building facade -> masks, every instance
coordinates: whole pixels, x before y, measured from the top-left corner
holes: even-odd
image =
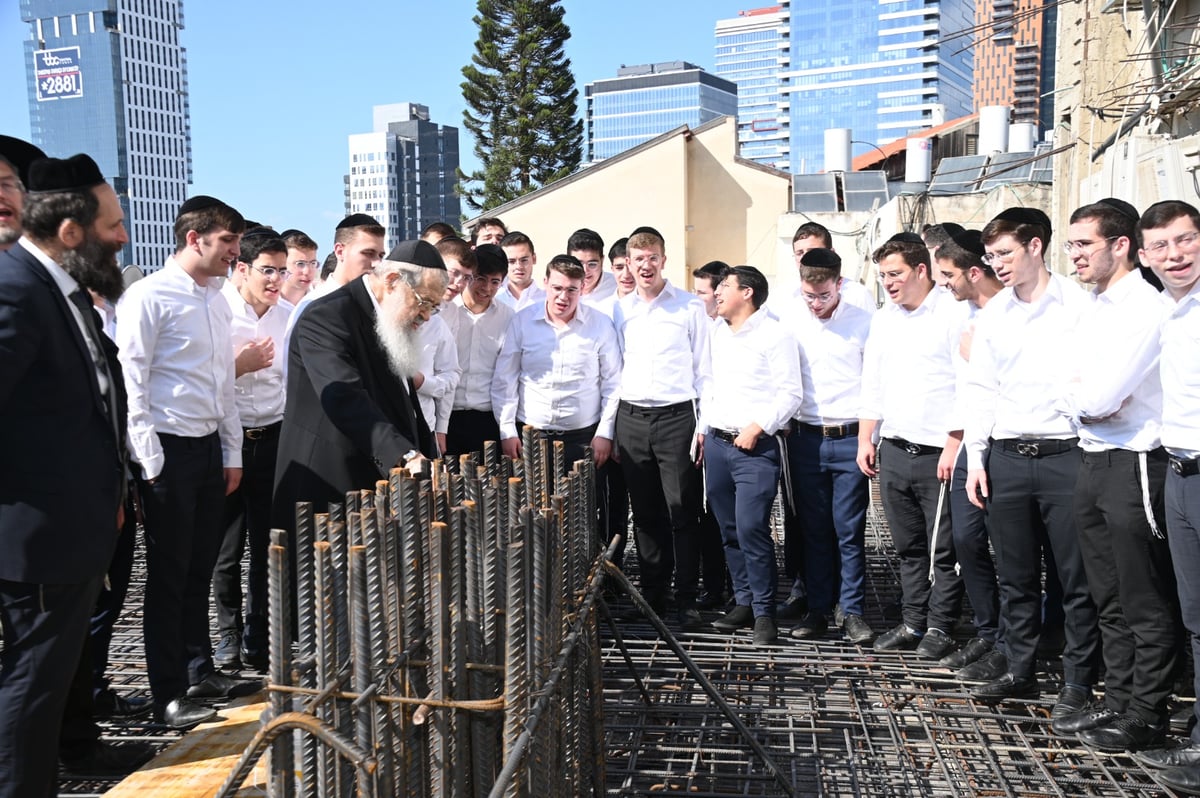
[[[972,112],[974,60],[970,33],[976,9],[972,0],[806,0],[794,3],[784,0],[782,9],[789,32],[789,65],[781,75],[783,92],[790,117],[790,170],[797,174],[823,171],[825,129],[848,128],[859,146],[881,145]]]
[[[192,180],[192,165],[185,51],[178,39],[184,23],[181,0],[20,0],[21,17],[31,32],[25,43],[27,84],[32,140],[52,157],[65,157],[82,152],[92,156],[116,191],[125,212],[130,241],[119,256],[122,265],[136,265],[149,272],[158,269],[175,250],[172,223]]]
[[[460,199],[454,191],[459,163],[459,145],[458,128],[430,122],[428,106],[412,103],[401,103],[373,107],[373,132],[349,135],[349,172],[346,178],[346,213],[367,213],[379,220],[386,230],[388,246],[417,237],[426,225],[441,221],[458,227],[461,211]]]
[[[1058,5],[1041,0],[976,0],[976,23],[979,27],[975,48],[975,109],[990,106],[1009,106],[1012,110],[1011,121],[1015,123],[1032,123],[1038,126],[1039,136],[1045,134],[1053,119]]]
[[[790,63],[788,29],[782,5],[739,11],[739,17],[717,21],[715,29],[716,46],[714,73],[736,83],[738,91],[738,136],[741,157],[769,166],[786,169],[790,166],[789,117],[787,104],[781,91],[781,74],[787,71]]]
[[[717,117],[738,114],[738,85],[682,60],[619,68],[617,77],[594,81],[585,87],[587,160],[593,162],[610,158],[630,148],[683,125],[697,127]]]

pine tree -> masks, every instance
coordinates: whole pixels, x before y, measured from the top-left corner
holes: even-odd
[[[474,152],[484,166],[469,174],[459,171],[459,193],[472,208],[479,210],[495,207],[574,171],[580,165],[582,145],[582,123],[577,117],[577,92],[570,62],[563,48],[570,35],[560,0],[478,0],[478,12],[474,19],[479,31],[472,63],[464,67],[464,126],[475,136]]]

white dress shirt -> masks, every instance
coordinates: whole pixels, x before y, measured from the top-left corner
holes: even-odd
[[[714,325],[711,341],[713,373],[701,402],[700,431],[715,429],[737,432],[752,423],[758,424],[766,435],[774,435],[795,415],[800,407],[803,391],[798,343],[790,331],[761,308],[744,321],[737,331],[721,319]]]
[[[1010,287],[998,292],[976,316],[970,364],[967,372],[965,406],[968,410],[964,432],[968,469],[981,469],[990,438],[1070,439],[1076,435],[1070,421],[1056,410],[1065,375],[1070,374],[1077,354],[1070,345],[1080,316],[1090,302],[1089,295],[1069,278],[1053,273],[1043,294],[1030,304],[1019,299]]]
[[[424,380],[417,393],[423,414],[430,429],[437,433],[446,434],[456,388],[459,382],[459,368],[457,348],[454,336],[442,315],[438,313],[419,327],[419,338],[421,346],[419,369],[424,376]]]
[[[200,437],[219,431],[225,467],[241,467],[242,430],[235,399],[230,308],[216,285],[200,286],[170,257],[163,268],[134,283],[120,300],[117,310],[117,338],[128,397],[129,416],[128,427],[129,448],[133,459],[141,465],[145,479],[155,479],[162,471],[164,457],[158,436],[161,432],[184,437]]]
[[[829,319],[819,319],[807,308],[791,317],[785,325],[789,327],[800,347],[800,364],[803,388],[802,400],[796,419],[812,425],[841,425],[858,421],[861,408],[861,392],[864,350],[871,324],[872,314],[855,305],[840,300]]]
[[[510,307],[493,301],[483,313],[476,314],[467,309],[460,294],[440,314],[456,340],[460,378],[454,393],[453,410],[492,411],[491,386],[497,357],[514,313]]]
[[[711,373],[709,345],[710,320],[700,299],[675,287],[668,281],[658,296],[647,302],[636,290],[621,299],[614,308],[614,321],[621,344],[624,362],[619,395],[621,400],[644,407],[665,406],[700,399],[707,391]]]
[[[879,307],[875,297],[865,285],[856,281],[843,277],[840,286],[840,294],[842,300],[863,310],[873,315]]]
[[[521,421],[538,429],[557,431],[571,431],[597,424],[596,436],[612,439],[617,405],[616,391],[621,369],[621,359],[615,331],[609,318],[583,305],[577,308],[574,318],[563,327],[557,327],[547,318],[544,304],[523,309],[511,321],[496,364],[492,385],[492,403],[502,439],[518,437],[516,422]]]
[[[248,342],[269,338],[275,343],[276,353],[271,365],[235,378],[235,401],[242,428],[254,428],[267,426],[282,420],[284,411],[286,382],[280,350],[285,339],[291,305],[281,300],[259,317],[252,306],[246,302],[231,282],[226,282],[220,291],[231,311],[231,341],[236,373],[236,354]]]
[[[330,293],[342,286],[334,285],[331,281],[326,280],[303,296],[293,307],[288,316],[287,324],[282,343],[277,342],[277,349],[282,349],[282,355],[280,359],[283,365],[285,381],[287,374],[287,366],[290,341],[295,324],[303,311],[314,300]],[[286,301],[281,298],[280,303]]]
[[[1175,456],[1185,458],[1200,457],[1200,369],[1197,365],[1200,348],[1200,281],[1177,303],[1165,291],[1160,298],[1170,309],[1162,328],[1160,372],[1163,392],[1162,444]]]
[[[796,285],[797,277],[790,280],[782,280],[777,290],[763,308],[768,311],[768,315],[785,322],[810,312],[803,296],[803,285]],[[853,305],[873,316],[879,307],[873,295],[867,287],[860,283],[841,276],[839,286],[840,304]]]
[[[512,295],[507,278],[494,297],[493,303],[498,302],[517,312],[531,305],[544,303],[546,296],[545,290],[535,278],[519,297]]]
[[[878,432],[881,438],[898,438],[921,445],[944,447],[950,432],[962,428],[955,416],[956,356],[965,314],[953,297],[943,291],[931,290],[920,306],[910,312],[894,302],[884,306],[873,317],[864,352],[861,419],[883,420]]]
[[[1073,370],[1067,374],[1058,407],[1077,430],[1081,449],[1094,452],[1116,449],[1145,452],[1158,448],[1161,441],[1162,389],[1158,374],[1161,328],[1165,313],[1159,292],[1134,271],[1114,282],[1102,293],[1092,292],[1093,301],[1081,314],[1075,334]]]

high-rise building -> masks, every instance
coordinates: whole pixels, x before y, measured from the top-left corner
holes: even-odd
[[[789,65],[782,75],[782,89],[790,116],[790,168],[795,173],[811,173],[823,170],[824,130],[831,128],[850,128],[852,140],[878,146],[972,112],[973,54],[970,35],[954,37],[972,28],[975,10],[973,0],[805,0],[795,3],[782,1],[789,32]]]
[[[598,161],[612,157],[634,146],[683,125],[696,127],[717,117],[737,114],[737,84],[683,60],[619,68],[617,77],[598,80],[586,85],[586,117],[587,161]]]
[[[373,132],[349,135],[349,173],[346,178],[346,213],[365,213],[377,218],[385,228],[389,247],[401,241],[417,238],[421,230],[430,223],[441,221],[458,226],[461,212],[460,200],[454,190],[459,164],[459,145],[458,128],[430,122],[428,106],[412,103],[373,106]]]
[[[980,29],[975,38],[975,108],[1002,105],[1012,107],[1011,122],[1037,124],[1040,133],[1045,133],[1053,119],[1053,92],[1055,80],[1055,52],[1057,17],[1057,4],[1039,0],[976,0],[975,19]]]
[[[784,169],[789,169],[789,117],[786,103],[780,90],[782,73],[787,71],[790,58],[786,16],[781,5],[740,11],[737,18],[718,20],[715,27],[716,45],[714,73],[736,83],[738,90],[738,135],[740,156],[762,164]]]
[[[185,52],[178,39],[184,25],[182,0],[20,0],[21,19],[31,27],[25,48],[32,141],[53,157],[66,157],[83,151],[93,157],[116,191],[125,212],[130,241],[119,257],[123,265],[134,264],[148,271],[158,269],[175,249],[172,223],[191,182],[191,146]]]

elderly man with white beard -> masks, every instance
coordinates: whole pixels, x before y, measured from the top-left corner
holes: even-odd
[[[310,501],[317,512],[325,512],[328,503],[341,501],[347,491],[373,487],[377,479],[386,478],[393,467],[412,467],[417,461],[434,455],[433,440],[421,411],[412,378],[417,373],[420,354],[418,330],[437,310],[446,286],[448,272],[435,246],[420,240],[400,243],[370,272],[312,303],[295,325],[289,351],[287,396],[276,469],[274,511],[277,527],[293,528],[296,501]]]

